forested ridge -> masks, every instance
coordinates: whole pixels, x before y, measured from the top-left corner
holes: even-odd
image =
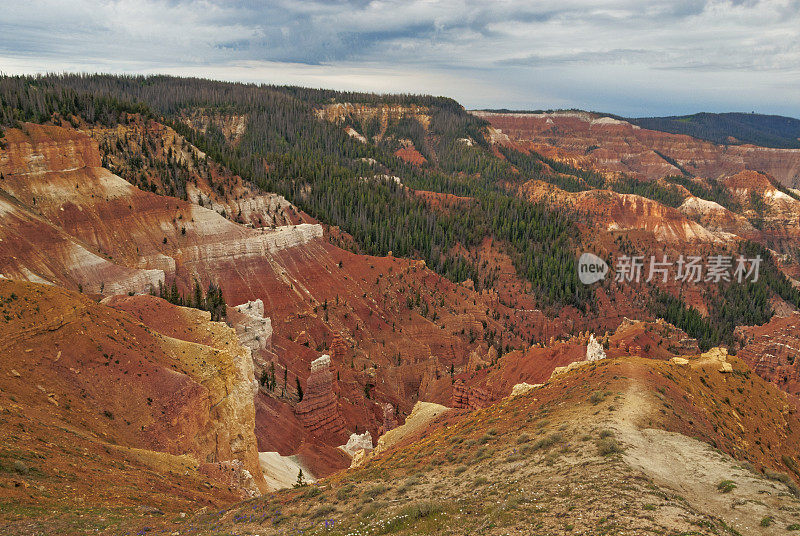
[[[543,305],[582,307],[592,301],[592,291],[577,281],[575,263],[580,238],[568,212],[527,203],[500,186],[510,172],[508,164],[488,154],[480,131],[484,124],[450,98],[407,95],[385,96],[288,87],[218,82],[162,76],[56,75],[43,77],[5,77],[0,80],[0,122],[10,126],[20,121],[43,122],[52,120],[55,114],[68,120],[76,115],[86,121],[110,126],[122,121],[128,112],[164,120],[212,159],[267,191],[277,192],[308,213],[351,234],[365,253],[420,257],[434,270],[455,281],[477,277],[477,270],[469,259],[453,252],[458,243],[469,249],[489,234],[509,245],[517,271],[531,283]],[[436,167],[415,168],[394,156],[386,146],[359,143],[335,126],[314,117],[314,105],[338,101],[426,106],[431,109]],[[209,126],[204,134],[182,123],[180,114],[195,108],[248,115],[247,129],[236,145],[229,143],[220,130]],[[476,202],[457,210],[437,211],[396,183],[372,177],[378,174],[366,160],[376,159],[383,168],[402,177],[403,183],[411,188],[472,197]],[[467,136],[479,142],[472,148],[457,141]],[[396,126],[399,134],[416,127],[410,124]]]
[[[541,179],[569,192],[577,192],[595,189],[607,189],[622,194],[633,194],[648,198],[671,207],[679,207],[685,198],[678,189],[671,185],[664,185],[656,181],[643,181],[624,175],[613,180],[608,179],[600,173],[590,170],[580,169],[565,163],[544,156],[533,151],[526,153],[507,147],[499,147],[498,149],[508,161],[521,171],[524,177],[538,175]],[[548,167],[553,170],[555,174],[543,173]]]
[[[687,306],[682,300],[658,289],[653,289],[650,308],[653,315],[664,319],[687,332],[691,336],[697,339],[702,350],[722,344],[730,346],[735,345],[734,328],[741,325],[760,325],[769,321],[775,313],[769,299],[774,294],[796,308],[800,308],[800,292],[778,268],[772,255],[766,247],[751,241],[744,241],[732,255],[736,256],[741,255],[747,259],[761,258],[758,281],[746,280],[741,283],[734,280],[720,282],[708,295],[709,313],[707,317],[699,313],[695,308]]]
[[[784,116],[749,113],[699,113],[694,115],[680,116],[635,118],[624,119],[643,128],[677,134],[684,134],[723,145],[738,144],[752,144],[766,147],[781,148],[800,148],[800,120]]]

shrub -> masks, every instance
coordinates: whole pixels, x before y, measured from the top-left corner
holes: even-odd
[[[474,461],[480,461],[489,458],[493,452],[493,451],[485,447],[481,447],[475,452]]]
[[[767,478],[774,480],[779,481],[786,485],[791,493],[797,497],[800,497],[800,488],[788,474],[766,470],[764,473]]]
[[[309,487],[302,495],[303,498],[312,498],[317,496],[321,494],[322,492],[323,491],[319,488],[314,486],[313,487]]]
[[[29,471],[29,467],[23,462],[19,460],[15,460],[13,463],[13,467],[14,471],[20,474],[27,474]]]
[[[346,500],[350,495],[354,488],[354,484],[347,484],[337,490],[336,495],[337,499],[342,500]]]
[[[329,504],[325,504],[320,506],[313,511],[311,515],[312,518],[317,518],[325,516],[330,514],[336,511],[336,508]]]
[[[433,515],[442,511],[443,507],[440,503],[432,501],[419,501],[406,506],[400,510],[400,515],[406,515],[413,519],[421,519]]]
[[[722,493],[728,493],[732,491],[738,487],[733,481],[729,480],[723,480],[717,484],[717,490]]]
[[[363,498],[373,499],[378,496],[386,492],[388,488],[382,484],[378,484],[368,489],[363,492]]]
[[[408,505],[400,509],[395,516],[394,516],[383,525],[379,533],[384,534],[396,532],[404,528],[418,520],[424,519],[443,511],[443,507],[440,503],[432,501],[420,501]]]
[[[595,405],[601,402],[605,399],[607,395],[605,392],[595,391],[590,395],[589,400],[591,403]]]
[[[414,477],[410,477],[399,487],[396,489],[397,493],[403,495],[407,493],[410,489],[419,483],[418,478]]]
[[[608,456],[619,453],[623,452],[624,450],[620,443],[615,439],[611,437],[607,437],[597,440],[596,444],[598,452],[601,456]]]
[[[772,525],[774,521],[774,518],[770,516],[766,516],[761,520],[760,525],[763,527],[768,527]]]
[[[482,445],[485,444],[494,439],[494,436],[487,434],[483,435],[480,439],[479,437],[478,443]]]
[[[557,443],[561,442],[563,440],[563,436],[560,432],[556,432],[549,435],[534,442],[532,446],[534,450],[548,449]]]

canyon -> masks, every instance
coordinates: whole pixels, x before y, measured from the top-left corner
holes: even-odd
[[[102,158],[96,141],[84,133],[59,127],[27,124],[20,130],[8,129],[0,156],[3,201],[0,270],[4,277],[54,285],[93,296],[147,294],[174,280],[180,292],[188,295],[196,282],[202,289],[212,282],[220,286],[228,303],[243,304],[228,308],[228,320],[253,358],[255,370],[248,374],[253,384],[271,369],[277,378],[271,390],[257,384],[255,400],[257,451],[299,457],[312,473],[320,476],[350,463],[335,452],[343,441],[345,430],[377,433],[387,425],[386,406],[398,409],[401,416],[410,412],[417,396],[449,401],[450,383],[443,371],[450,366],[461,368],[477,345],[470,345],[467,337],[499,325],[489,314],[491,299],[450,283],[418,263],[392,257],[372,258],[340,250],[326,241],[323,226],[306,217],[304,223],[259,227],[236,224],[210,208],[141,190],[100,166]],[[409,286],[443,301],[436,324],[406,305],[404,294]],[[329,372],[321,377],[307,374],[321,347],[333,349]],[[159,331],[166,316],[154,311],[138,315],[139,321]],[[110,304],[136,311],[138,296],[126,300],[111,298]],[[299,403],[297,385],[308,397]],[[252,459],[244,468],[253,473]],[[420,367],[423,361],[437,365]]]
[[[612,513],[626,529],[715,533],[729,526],[748,534],[768,534],[759,523],[770,516],[787,526],[798,518],[800,371],[796,290],[800,273],[799,151],[714,143],[640,128],[615,117],[576,111],[545,113],[467,112],[452,100],[429,97],[332,97],[300,89],[260,88],[291,111],[274,123],[240,103],[229,108],[184,103],[160,114],[142,107],[88,120],[60,109],[38,123],[21,121],[4,128],[0,148],[0,418],[0,503],[19,509],[0,514],[12,534],[69,532],[79,526],[101,533],[350,533],[396,527],[406,535],[438,524],[495,534],[515,531],[523,513],[553,533],[604,526]],[[598,282],[581,302],[570,262],[583,250],[612,263],[621,255],[649,252],[677,255],[735,254],[755,246],[768,260],[762,285],[738,294],[722,284]],[[547,270],[566,301],[549,300],[531,268]],[[388,230],[368,220],[375,213],[409,228]],[[735,479],[734,507],[715,485]],[[674,467],[683,480],[673,483],[663,467]],[[514,161],[509,149],[532,159]],[[311,131],[325,143],[307,143]],[[385,241],[388,231],[406,240]],[[524,228],[523,218],[544,223]],[[307,114],[300,128],[290,121]]]

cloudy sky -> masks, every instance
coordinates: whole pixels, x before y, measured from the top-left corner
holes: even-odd
[[[221,79],[390,92],[430,93],[451,96],[469,108],[485,107],[527,109],[575,107],[635,116],[691,113],[698,111],[752,111],[800,116],[800,0],[675,1],[621,0],[602,2],[586,0],[531,1],[325,0],[310,1],[195,0],[5,0],[0,8],[0,72],[9,73],[72,71],[181,74]]]

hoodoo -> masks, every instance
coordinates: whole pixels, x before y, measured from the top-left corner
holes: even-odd
[[[334,373],[330,370],[331,360],[330,355],[323,355],[311,362],[311,373],[308,378],[302,400],[295,407],[295,412],[302,423],[312,434],[328,439],[336,438],[342,436],[345,428],[345,424],[339,409],[338,402],[333,386],[335,379]]]

